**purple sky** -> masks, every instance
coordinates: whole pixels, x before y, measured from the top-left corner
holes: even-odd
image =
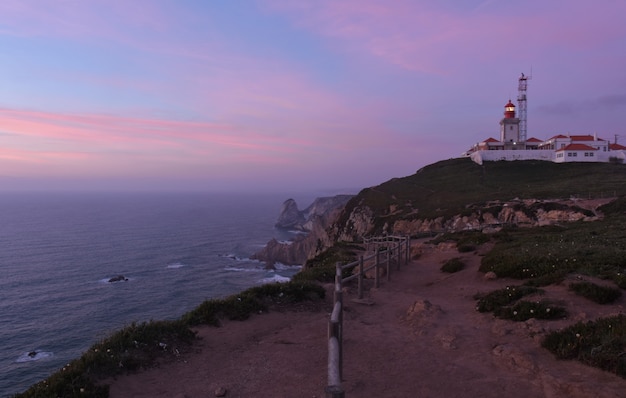
[[[517,77],[533,72],[528,91],[528,137],[546,139],[558,133],[587,134],[597,132],[600,137],[626,144],[626,1],[532,0],[522,1],[418,0],[283,0],[233,1],[1,0],[0,11],[0,190],[33,189],[271,191],[355,190],[411,174],[426,164],[458,156],[475,143],[497,134],[506,101],[517,98]]]

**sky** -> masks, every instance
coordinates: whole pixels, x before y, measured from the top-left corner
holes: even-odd
[[[560,133],[594,134],[626,145],[626,3],[622,0],[529,0],[521,2],[498,0],[395,0],[1,0],[0,13],[0,190],[223,191],[228,192],[353,191],[412,174],[425,165],[462,155],[471,145],[490,137],[499,138],[499,123],[508,99],[516,100],[520,73],[533,76],[528,85],[528,137],[546,139]]]

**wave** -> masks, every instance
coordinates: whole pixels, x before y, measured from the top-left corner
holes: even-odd
[[[188,266],[186,265],[188,264],[184,264],[180,262],[176,262],[167,265],[166,268],[171,269],[176,269],[180,268]]]
[[[24,353],[17,358],[15,362],[21,363],[28,362],[37,361],[42,359],[49,358],[53,357],[55,355],[51,352],[44,351],[38,350],[34,350],[36,351],[32,351]]]
[[[274,263],[274,266],[276,270],[284,271],[288,271],[299,270],[302,268],[302,265],[288,265],[281,263]]]
[[[258,268],[250,268],[236,267],[228,266],[223,269],[227,271],[238,272],[261,272],[265,271],[265,270]]]
[[[270,283],[276,283],[276,282],[280,283],[284,283],[288,282],[292,279],[291,278],[282,276],[277,274],[273,276],[261,279],[261,283],[265,284]]]
[[[251,259],[239,257],[233,254],[224,254],[219,256],[219,257],[226,258],[239,262],[244,261],[256,261]]]

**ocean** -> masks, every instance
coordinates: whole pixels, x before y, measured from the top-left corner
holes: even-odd
[[[175,319],[207,299],[223,297],[262,283],[287,280],[300,268],[280,265],[276,271],[264,270],[263,264],[247,258],[263,247],[271,238],[288,239],[288,233],[273,228],[286,195],[201,194],[95,193],[8,193],[0,195],[0,398],[23,391],[78,357],[93,344],[132,322]],[[109,279],[122,274],[127,281],[110,283]]]

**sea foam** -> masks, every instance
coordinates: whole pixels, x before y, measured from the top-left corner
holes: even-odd
[[[24,353],[17,358],[15,362],[21,363],[28,362],[36,361],[47,358],[50,358],[54,356],[52,352],[42,351],[38,350],[33,351]]]

